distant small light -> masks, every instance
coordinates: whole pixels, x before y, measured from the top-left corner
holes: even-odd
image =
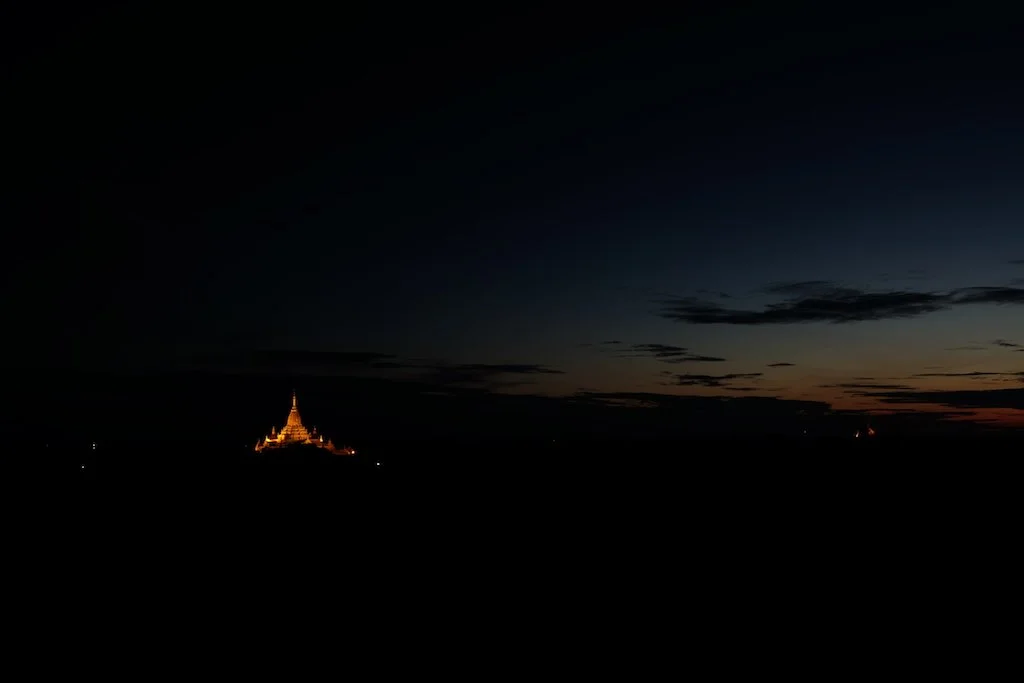
[[[376,466],[380,467],[381,465],[381,463],[380,462],[376,462]]]
[[[85,469],[86,466],[83,463],[81,466],[81,469]]]
[[[92,449],[95,450],[96,448],[96,444],[94,441],[92,444]]]

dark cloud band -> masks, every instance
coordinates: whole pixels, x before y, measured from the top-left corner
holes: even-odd
[[[660,308],[656,314],[663,318],[694,324],[767,325],[823,322],[830,323],[848,323],[875,320],[910,318],[971,304],[1024,305],[1024,288],[1006,287],[971,287],[942,292],[923,292],[903,291],[871,292],[839,286],[824,280],[770,285],[765,293],[789,296],[784,301],[768,305],[763,310],[745,310],[725,308],[715,303],[686,297],[657,300]]]

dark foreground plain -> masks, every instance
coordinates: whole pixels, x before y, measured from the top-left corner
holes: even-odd
[[[538,615],[574,596],[576,614],[608,613],[628,605],[648,611],[675,600],[680,614],[690,614],[698,604],[716,619],[728,621],[737,609],[754,615],[767,600],[769,614],[788,614],[796,598],[818,605],[816,620],[869,611],[872,619],[912,596],[930,610],[947,609],[948,577],[968,570],[989,576],[1009,566],[1024,505],[1021,439],[883,441],[763,439],[674,442],[387,442],[355,444],[357,456],[328,456],[307,452],[257,454],[239,444],[184,445],[171,443],[55,444],[5,453],[6,489],[15,511],[12,529],[26,541],[24,553],[46,585],[97,596],[202,596],[207,606],[234,592],[249,609],[265,610],[267,594],[289,603],[301,595],[306,609],[316,612],[329,593],[350,611],[353,601],[369,602],[378,612],[388,599],[449,601],[456,594],[493,616],[530,605]]]
[[[588,505],[618,506],[640,504],[650,500],[747,506],[784,504],[788,500],[846,500],[857,507],[870,508],[870,499],[891,497],[978,498],[1016,495],[1024,474],[1024,439],[995,437],[952,439],[801,439],[782,438],[655,441],[397,440],[358,444],[356,456],[328,455],[316,449],[256,453],[243,444],[171,442],[70,443],[22,444],[5,452],[6,470],[18,480],[58,486],[77,494],[146,497],[193,495],[227,500],[235,496],[280,500],[283,495],[327,503],[335,499],[377,498],[440,505],[446,500],[515,501],[526,508],[529,500],[586,500]]]

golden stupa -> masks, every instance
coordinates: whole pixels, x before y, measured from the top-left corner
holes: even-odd
[[[355,450],[349,447],[336,448],[330,439],[324,440],[323,435],[318,435],[315,426],[311,432],[303,425],[297,407],[297,396],[293,390],[291,409],[285,425],[278,433],[272,426],[271,433],[256,444],[255,449],[257,453],[267,449],[274,449],[299,446],[313,446],[337,455],[355,455]]]

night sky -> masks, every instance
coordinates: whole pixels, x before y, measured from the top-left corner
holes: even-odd
[[[532,395],[611,407],[679,405],[677,397],[732,397],[751,406],[826,404],[835,410],[870,410],[1024,426],[1024,109],[1020,95],[1021,27],[1003,18],[933,10],[929,15],[777,15],[770,7],[645,18],[393,10],[385,13],[201,12],[153,5],[18,17],[6,46],[15,68],[5,71],[19,164],[8,215],[7,315],[18,331],[4,362],[10,368],[267,370],[403,382],[444,392]]]

